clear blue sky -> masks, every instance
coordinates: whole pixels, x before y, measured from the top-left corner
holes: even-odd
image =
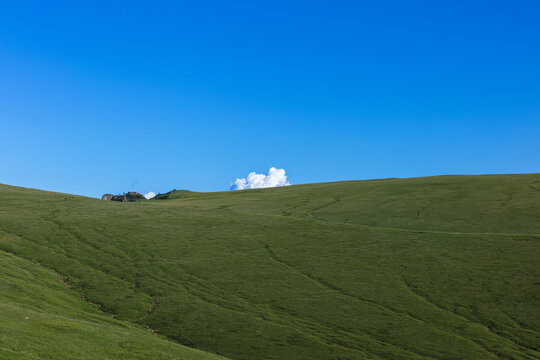
[[[285,169],[292,184],[358,179],[436,175],[540,172],[540,1],[191,1],[187,2],[131,1],[0,1],[0,183],[94,196],[133,190],[163,192],[172,188],[205,191],[227,190],[231,182],[251,171],[265,172],[272,166]]]

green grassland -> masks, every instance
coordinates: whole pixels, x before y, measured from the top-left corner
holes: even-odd
[[[95,306],[85,302],[77,292],[69,289],[62,276],[31,261],[0,251],[0,359],[171,359],[216,360],[224,358],[185,347],[159,336],[154,335],[140,326],[117,320],[97,310]]]
[[[521,175],[460,176],[344,182],[218,193],[171,192],[166,199],[121,203],[0,185],[0,221],[1,279],[8,284],[20,284],[0,296],[0,352],[20,352],[23,358],[37,358],[47,342],[56,353],[46,358],[138,358],[120,352],[139,351],[139,358],[155,359],[188,350],[180,344],[236,359],[540,359],[540,174]],[[172,340],[174,344],[141,328],[143,324]],[[62,322],[59,330],[47,331],[49,320]],[[186,353],[186,359],[212,355],[198,352]],[[27,326],[33,318],[40,319],[41,326]],[[37,314],[24,321],[22,316],[30,310]],[[41,274],[17,278],[17,272],[32,274]],[[32,298],[33,293],[46,294],[50,296]],[[57,281],[61,278],[72,290]],[[99,310],[81,300],[96,304]],[[64,345],[73,350],[61,352]]]

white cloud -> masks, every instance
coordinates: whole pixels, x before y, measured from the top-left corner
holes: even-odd
[[[151,191],[145,194],[144,193],[144,197],[147,199],[150,199],[156,196],[157,195],[153,192]]]
[[[230,189],[233,190],[239,190],[261,188],[275,187],[282,186],[286,186],[290,185],[285,174],[285,169],[278,169],[272,166],[269,170],[268,174],[259,174],[252,172],[248,174],[247,178],[237,178],[235,182],[231,184]]]

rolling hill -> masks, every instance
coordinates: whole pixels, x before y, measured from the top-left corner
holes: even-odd
[[[152,334],[140,326],[117,320],[97,310],[96,307],[84,301],[76,291],[71,290],[60,275],[35,263],[1,251],[0,253],[0,359],[160,359],[164,360],[181,359],[216,360],[224,358],[185,347]]]
[[[540,359],[540,174],[459,176],[341,182],[230,192],[206,193],[174,191],[160,199],[120,203],[4,185],[0,185],[0,357],[29,359],[40,358],[86,358],[211,359],[223,356],[232,359]]]

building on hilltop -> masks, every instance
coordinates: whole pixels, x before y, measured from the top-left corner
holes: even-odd
[[[104,194],[102,197],[102,200],[116,201],[121,202],[131,202],[143,199],[145,199],[143,195],[137,192],[129,192],[121,195]]]

